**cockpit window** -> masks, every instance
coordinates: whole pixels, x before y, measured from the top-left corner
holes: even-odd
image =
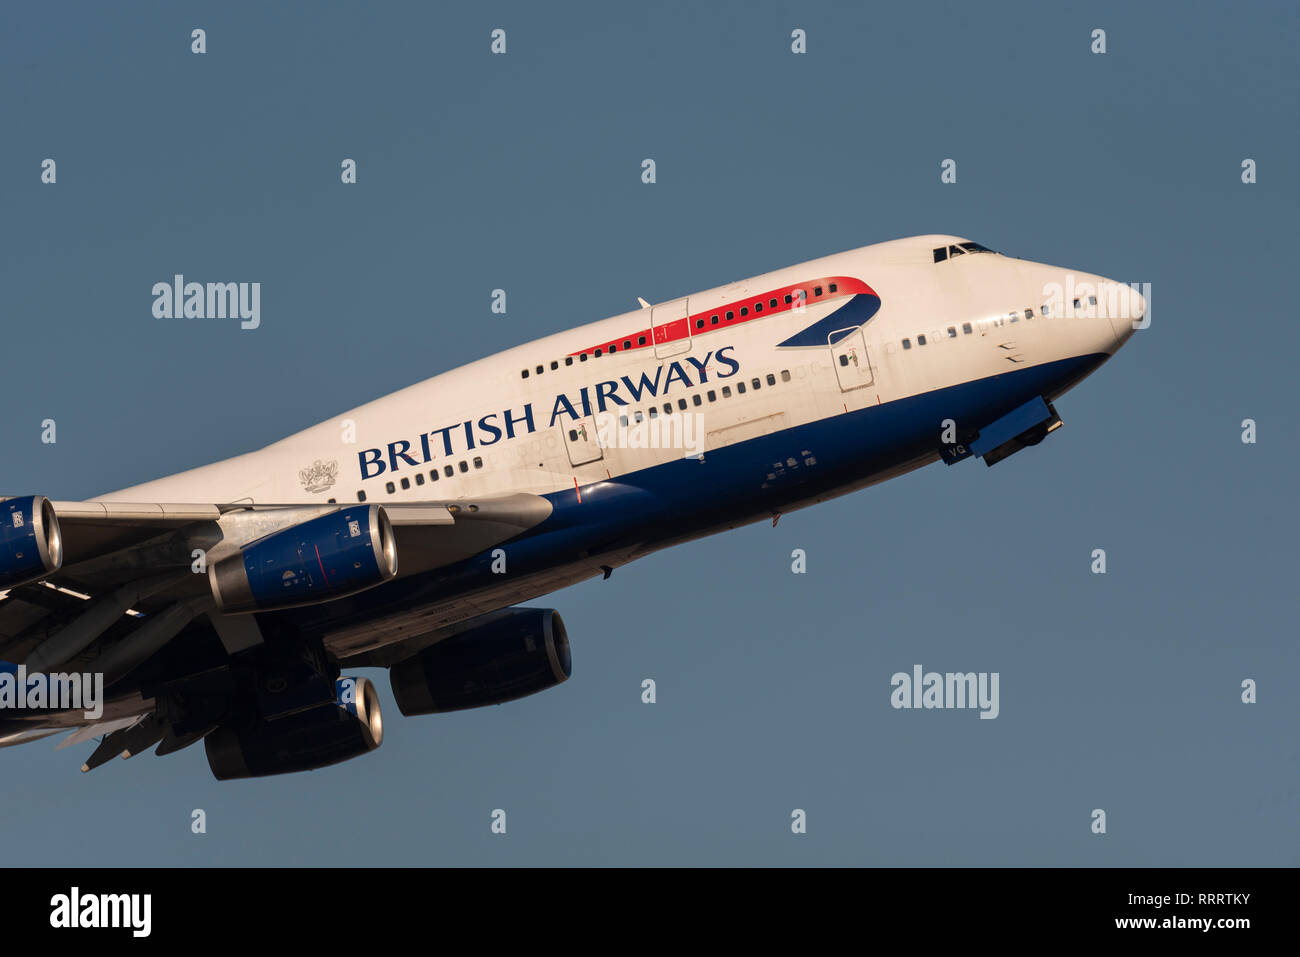
[[[965,242],[958,244],[933,248],[933,258],[935,263],[941,262],[951,258],[968,253],[996,253],[996,251],[977,243],[971,242]]]

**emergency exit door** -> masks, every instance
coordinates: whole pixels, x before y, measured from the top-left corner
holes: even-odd
[[[689,315],[688,300],[684,298],[655,306],[651,309],[653,343],[656,357],[662,358],[680,354],[690,351],[692,342]]]
[[[572,465],[577,466],[600,460],[603,456],[603,450],[599,441],[593,418],[589,416],[561,426],[567,452]]]
[[[873,384],[874,376],[861,326],[857,326],[831,333],[828,339],[833,365],[842,391],[846,392]]]

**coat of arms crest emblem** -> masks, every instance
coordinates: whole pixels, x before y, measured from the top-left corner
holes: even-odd
[[[333,486],[336,480],[339,467],[336,459],[325,463],[318,459],[310,466],[299,471],[300,480],[305,490],[312,493],[322,492]]]

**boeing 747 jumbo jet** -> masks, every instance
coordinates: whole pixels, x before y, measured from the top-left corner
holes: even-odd
[[[1062,424],[1052,403],[1117,352],[1145,316],[1147,302],[1129,287],[1100,277],[1006,257],[968,240],[935,234],[864,247],[615,316],[491,356],[366,404],[260,450],[85,501],[65,502],[29,495],[0,499],[0,628],[0,745],[71,731],[61,746],[100,739],[82,770],[156,746],[160,756],[203,740],[211,770],[220,779],[311,770],[379,748],[384,727],[375,691],[365,678],[340,677],[343,668],[387,667],[397,707],[408,717],[496,704],[553,687],[571,675],[570,641],[557,611],[516,605],[621,566],[655,550],[817,503],[941,460],[950,465],[978,456],[989,466],[1039,442]]]

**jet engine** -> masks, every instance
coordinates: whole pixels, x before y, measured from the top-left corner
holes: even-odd
[[[44,496],[27,496],[0,500],[0,589],[6,589],[45,577],[58,571],[62,564],[63,554],[61,531],[51,503]]]
[[[391,685],[399,710],[406,716],[432,714],[498,704],[545,690],[565,681],[571,676],[571,658],[567,634],[559,613],[552,609],[516,608],[491,621],[438,642],[418,654],[389,668]]]
[[[392,579],[397,573],[396,543],[389,518],[381,506],[355,504],[273,533],[210,565],[208,571],[212,594],[222,614],[233,614],[266,611],[316,604],[359,592]]]
[[[204,742],[210,769],[218,780],[263,776],[315,769],[344,761],[379,748],[383,739],[383,725],[380,704],[372,683],[364,677],[340,677],[336,682],[336,702],[273,720],[262,720],[245,727],[219,727],[205,737]]]

